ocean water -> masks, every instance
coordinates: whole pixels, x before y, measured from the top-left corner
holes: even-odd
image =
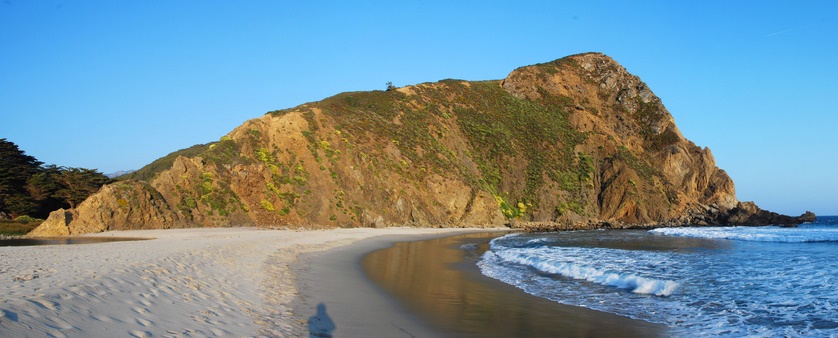
[[[477,264],[483,274],[519,288],[531,294],[565,304],[585,307],[669,326],[673,336],[801,336],[838,337],[838,216],[817,218],[816,222],[795,228],[765,227],[706,227],[619,231],[580,231],[540,234],[512,234],[494,239]]]

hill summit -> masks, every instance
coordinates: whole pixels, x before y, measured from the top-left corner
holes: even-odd
[[[514,70],[502,81],[473,81],[447,80],[379,91],[343,93],[320,101],[272,112],[247,122],[212,144],[201,145],[170,154],[120,181],[106,186],[75,209],[55,211],[31,236],[70,235],[111,230],[212,226],[258,226],[308,228],[411,226],[526,226],[537,229],[735,224],[796,224],[812,217],[796,218],[771,213],[737,200],[732,179],[717,166],[709,149],[697,146],[682,136],[669,112],[646,84],[609,57],[599,53],[585,53]]]

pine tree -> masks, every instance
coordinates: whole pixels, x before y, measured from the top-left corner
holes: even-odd
[[[107,176],[93,169],[77,168],[63,168],[58,176],[57,181],[61,187],[52,195],[64,201],[69,204],[71,208],[74,208],[88,197],[99,190],[103,185],[108,183],[110,180]]]
[[[27,190],[27,184],[29,179],[38,172],[40,167],[43,163],[31,156],[25,154],[17,145],[12,142],[8,141],[4,138],[0,138],[0,211],[14,217],[28,214],[36,210],[37,206]]]

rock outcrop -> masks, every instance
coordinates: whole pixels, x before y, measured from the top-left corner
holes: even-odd
[[[134,175],[148,181],[127,180],[106,186],[74,210],[58,210],[31,235],[38,236],[75,234],[121,229],[248,225],[299,228],[414,226],[485,226],[538,224],[544,229],[729,224],[787,224],[804,220],[777,215],[736,199],[734,184],[725,172],[717,167],[709,149],[696,146],[682,135],[668,111],[645,83],[604,54],[586,53],[514,70],[504,81],[471,81],[447,80],[385,91],[345,93],[250,120],[212,144],[173,154]]]
[[[816,218],[815,214],[809,211],[798,217],[792,217],[760,209],[752,202],[741,202],[736,207],[721,214],[716,222],[724,224],[770,225],[795,226],[801,223],[809,222],[813,222]]]

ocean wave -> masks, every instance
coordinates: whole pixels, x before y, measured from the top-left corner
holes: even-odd
[[[834,314],[838,311],[838,296],[834,291],[838,283],[833,272],[838,264],[838,254],[833,246],[836,227],[819,222],[792,228],[767,227],[662,229],[649,233],[642,231],[610,231],[597,235],[592,232],[532,234],[496,239],[491,242],[490,249],[477,264],[484,275],[514,286],[533,295],[565,304],[584,307],[669,326],[672,336],[805,336],[820,337],[837,336],[838,324]],[[668,241],[664,234],[720,239],[735,232],[742,239],[755,241],[737,245],[707,245],[693,251],[695,240],[677,240],[672,243],[682,243],[685,250],[662,249],[654,243]],[[797,245],[776,244],[771,242],[825,241],[829,242]],[[615,292],[618,286],[626,292]],[[547,241],[534,240],[544,236]],[[787,251],[783,246],[793,247]]]
[[[502,251],[496,252],[488,251],[483,255],[483,260],[488,262],[495,261],[509,262],[532,267],[542,272],[559,275],[570,278],[577,279],[628,290],[635,293],[662,296],[670,296],[679,287],[679,283],[671,281],[648,278],[635,275],[616,272],[578,264],[571,262],[565,262],[554,259],[546,258],[519,252],[509,251]]]
[[[529,240],[525,243],[530,244],[540,244],[549,242],[550,241],[546,238],[538,238],[530,240]]]
[[[650,230],[650,233],[661,235],[713,239],[721,239],[760,242],[797,243],[822,242],[838,242],[838,229],[834,228],[809,227],[789,228],[785,228],[771,226],[767,227],[701,227],[679,228],[662,228]]]

